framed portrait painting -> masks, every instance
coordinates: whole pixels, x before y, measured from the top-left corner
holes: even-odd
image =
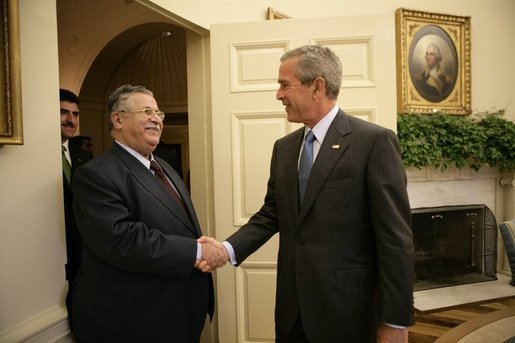
[[[420,113],[440,112],[452,114],[470,114],[471,110],[470,79],[470,17],[423,12],[401,8],[396,11],[397,80],[398,112],[403,113],[415,112]]]
[[[21,66],[19,40],[19,29],[18,0],[0,0],[0,24],[1,28],[0,33],[0,93],[0,145],[5,144],[23,144],[22,125],[21,94],[21,79],[20,70]]]
[[[291,17],[274,9],[270,7],[268,7],[267,10],[267,20],[286,19],[290,19]]]

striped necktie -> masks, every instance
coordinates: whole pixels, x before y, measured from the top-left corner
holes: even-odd
[[[305,190],[313,163],[313,142],[315,138],[313,131],[309,130],[305,138],[304,146],[302,152],[299,165],[298,174],[299,198],[299,206],[301,205],[304,197]]]
[[[181,205],[181,207],[186,211],[184,212],[188,213],[184,204],[184,203],[178,194],[176,190],[175,190],[166,176],[161,166],[155,160],[151,160],[150,163],[150,169],[154,171],[155,175],[163,185],[168,191],[174,200]]]

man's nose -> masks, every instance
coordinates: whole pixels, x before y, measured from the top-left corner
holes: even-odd
[[[278,89],[276,93],[276,98],[277,100],[281,100],[283,96],[283,95],[280,89]]]
[[[64,114],[64,118],[65,120],[70,122],[75,123],[77,122],[77,116],[76,116],[70,112],[68,112]]]

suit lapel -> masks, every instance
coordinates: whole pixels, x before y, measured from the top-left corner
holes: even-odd
[[[118,156],[141,186],[146,189],[162,203],[169,211],[189,228],[193,232],[197,234],[199,230],[194,225],[186,213],[171,197],[166,189],[154,175],[140,162],[128,152],[115,142],[114,141],[112,151],[117,156]]]
[[[68,145],[68,150],[70,155],[72,170],[72,175],[76,169],[92,159],[92,156],[87,151],[83,150],[79,147],[76,146],[69,142]]]
[[[348,136],[351,132],[348,116],[340,109],[338,113],[329,128],[324,139],[312,168],[307,184],[303,203],[301,207],[298,220],[301,222],[313,204],[332,170],[341,158],[348,146],[349,140]]]
[[[298,189],[298,175],[297,171],[298,167],[298,162],[301,144],[303,143],[303,138],[304,128],[297,130],[290,140],[285,143],[285,151],[290,152],[297,152],[295,153],[289,153],[285,160],[286,185],[288,197],[288,204],[292,207],[286,212],[294,215],[292,216],[295,223],[299,213],[298,198],[299,200]]]
[[[200,237],[202,234],[198,220],[195,213],[193,204],[190,196],[188,191],[179,175],[165,164],[163,160],[155,156],[154,156],[162,167],[165,173],[172,182],[175,188],[182,199],[188,212],[189,219],[192,223],[195,230]]]

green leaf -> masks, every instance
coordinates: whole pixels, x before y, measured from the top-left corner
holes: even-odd
[[[497,168],[501,171],[510,171],[515,170],[515,123],[502,118],[505,113],[504,109],[496,112],[482,112],[467,116],[457,116],[440,113],[429,113],[425,114],[413,113],[398,113],[397,130],[402,153],[403,162],[406,167],[413,166],[420,169],[427,166],[443,170],[454,164],[459,170],[467,166],[476,171],[485,166]]]

